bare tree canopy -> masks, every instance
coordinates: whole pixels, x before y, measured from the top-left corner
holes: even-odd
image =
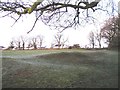
[[[40,19],[46,24],[50,26],[55,26],[53,27],[59,28],[59,27],[63,29],[63,30],[70,27],[74,27],[81,24],[81,22],[85,20],[86,18],[88,19],[87,21],[91,22],[91,20],[89,18],[95,19],[91,16],[95,11],[100,10],[106,11],[108,10],[104,10],[102,7],[103,4],[99,2],[106,2],[102,0],[0,0],[0,12],[6,14],[1,17],[9,16],[14,19],[15,19],[15,24],[21,17],[21,16],[34,13],[36,18],[33,26],[31,30],[29,31],[32,31],[36,24],[39,19]],[[112,7],[112,10],[114,10],[114,7]],[[113,0],[109,0],[112,2],[113,2]],[[108,4],[106,5],[110,5],[112,4]],[[15,18],[16,17],[18,18]]]
[[[120,39],[119,40],[120,36],[120,24],[119,26],[120,22],[120,13],[119,16],[110,18],[107,20],[106,21],[104,25],[101,29],[101,33],[102,37],[106,39],[106,42],[104,43],[107,43],[109,48],[112,48],[119,47]]]

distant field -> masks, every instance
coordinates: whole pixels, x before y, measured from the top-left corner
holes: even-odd
[[[22,51],[3,51],[2,54],[2,63],[3,67],[2,74],[2,84],[3,88],[117,88],[118,86],[118,55],[117,51],[99,50],[50,50],[28,50]]]

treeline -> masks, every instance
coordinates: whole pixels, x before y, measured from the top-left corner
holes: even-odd
[[[39,36],[33,36],[35,37],[28,38],[24,36],[14,37],[11,41],[9,47],[7,48],[8,50],[11,49],[21,50],[28,49],[45,49],[46,47],[44,43],[46,42],[45,39],[46,38],[42,35],[37,35]],[[68,38],[65,38],[62,33],[56,33],[58,34],[54,35],[53,42],[52,40],[50,48],[63,48],[67,46],[66,43],[68,42]]]
[[[42,47],[44,40],[44,36],[40,35],[39,35],[35,37],[28,38],[24,36],[20,36],[12,39],[8,48],[9,49],[14,49],[12,48],[19,50],[29,49],[33,49],[44,48]]]
[[[120,13],[118,16],[114,16],[105,21],[103,26],[102,26],[100,31],[96,31],[96,32],[91,31],[89,34],[89,38],[88,36],[89,42],[91,47],[84,46],[86,47],[83,48],[87,48],[89,49],[91,48],[98,49],[95,47],[97,44],[98,48],[102,48],[102,44],[101,42],[103,38],[105,42],[108,46],[108,49],[118,49],[119,46],[120,48]],[[42,35],[38,35],[38,36],[30,38],[27,38],[23,36],[21,36],[17,38],[13,38],[13,40],[11,41],[9,46],[8,49],[12,49],[14,48],[19,50],[30,49],[40,49],[45,48],[47,47],[43,46],[45,39],[46,38]],[[56,48],[54,47],[60,48],[64,48],[67,42],[69,41],[67,37],[66,39],[63,34],[64,33],[58,33],[54,36],[54,40],[55,41],[51,42],[51,47],[49,48]],[[72,46],[67,45],[67,48],[71,49],[74,48],[80,48],[80,45],[79,44],[75,44]]]
[[[105,42],[108,46],[108,49],[118,49],[119,46],[120,48],[120,13],[118,16],[114,16],[105,21],[103,26],[101,28],[100,32],[90,32],[89,37],[90,44],[92,45],[92,48],[95,48],[96,42],[97,41],[100,49],[101,47],[101,40],[104,39],[104,44]]]

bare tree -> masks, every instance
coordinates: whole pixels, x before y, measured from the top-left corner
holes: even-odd
[[[22,49],[24,50],[25,48],[25,44],[27,40],[25,37],[21,36],[20,37],[22,45]]]
[[[98,30],[95,34],[95,39],[97,40],[99,47],[100,49],[101,47],[101,43],[102,37],[101,32],[98,32]]]
[[[24,50],[25,49],[25,45],[27,40],[27,38],[23,36],[18,36],[20,37],[14,37],[13,40],[12,40],[16,47],[16,49],[20,49],[19,50],[21,49]]]
[[[32,45],[34,49],[37,49],[37,39],[38,38],[34,37],[30,40],[32,41]]]
[[[54,46],[57,46],[59,49],[61,46],[61,40],[63,35],[62,34],[58,34],[54,36],[55,38],[56,45]]]
[[[89,41],[92,46],[93,49],[95,46],[95,35],[93,31],[92,30],[89,34],[89,38],[88,36],[89,40]]]
[[[115,8],[115,6],[113,0],[108,0],[108,2],[106,2],[103,0],[35,0],[34,2],[27,0],[13,0],[11,1],[8,0],[4,1],[0,1],[0,12],[1,12],[3,16],[2,17],[8,16],[14,19],[15,19],[15,24],[22,16],[34,13],[36,18],[31,29],[28,33],[33,30],[38,20],[40,19],[46,24],[50,26],[59,27],[63,29],[63,30],[70,27],[74,27],[78,25],[81,25],[83,21],[90,22],[90,23],[93,22],[94,17],[92,16],[95,11],[101,10],[108,13],[108,10],[107,10],[103,8],[107,6],[109,9],[109,13],[110,11],[110,5],[111,7],[111,11],[113,12]],[[101,4],[105,2],[107,4]],[[4,13],[6,15],[3,15]]]
[[[37,38],[39,42],[39,47],[41,48],[43,44],[44,38],[44,36],[40,35],[38,35]]]
[[[120,35],[120,26],[119,26],[120,19],[119,16],[116,17],[114,16],[114,17],[110,18],[109,19],[105,21],[105,23],[104,26],[101,28],[101,34],[102,34],[102,36],[104,39],[106,39],[106,42],[104,42],[108,44],[108,47],[111,47],[111,44],[114,44],[115,45],[115,42],[116,42],[117,45],[117,42],[119,39],[117,40],[117,38],[119,38],[119,35]],[[114,40],[115,40],[115,41]],[[113,43],[114,42],[114,43]]]
[[[65,44],[68,40],[68,38],[66,39],[64,38],[62,33],[58,33],[54,36],[56,44],[55,47],[56,45],[59,49],[62,45],[62,49],[63,48]]]

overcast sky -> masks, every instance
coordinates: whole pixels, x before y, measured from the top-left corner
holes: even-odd
[[[33,31],[28,34],[27,33],[31,28],[33,24],[34,20],[34,15],[32,14],[28,16],[23,18],[24,19],[19,21],[12,27],[11,27],[14,22],[14,20],[8,17],[2,18],[0,18],[0,46],[5,46],[7,47],[12,39],[13,38],[14,38],[18,37],[22,35],[23,36],[30,37],[39,35],[43,35],[45,40],[44,44],[43,45],[43,46],[47,46],[49,47],[54,40],[54,35],[59,31],[55,30],[51,30],[48,26],[44,25],[41,21],[39,21]],[[99,24],[98,22],[95,26],[94,24],[85,26],[86,27],[79,26],[76,30],[73,28],[66,29],[63,33],[64,37],[69,39],[68,45],[69,43],[69,45],[76,44],[80,44],[83,48],[84,46],[89,44],[88,37],[89,32],[92,31],[100,30],[100,26],[101,27],[103,23],[102,22],[109,17],[104,13],[99,14],[101,13],[98,14],[95,14],[96,18],[97,17]],[[116,1],[117,2],[120,0]]]

